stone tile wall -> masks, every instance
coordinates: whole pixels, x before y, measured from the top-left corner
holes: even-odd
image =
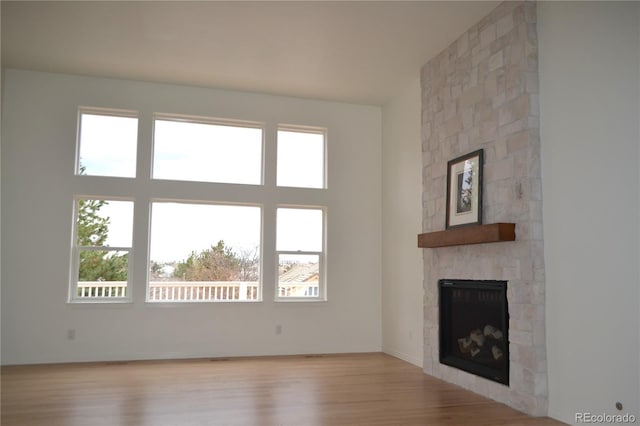
[[[541,180],[539,128],[536,2],[504,2],[422,68],[423,232],[445,230],[447,161],[481,148],[485,151],[483,223],[516,222],[516,242],[424,249],[425,329],[424,372],[507,404],[532,415],[546,415],[548,399],[545,336],[545,286],[543,252]],[[507,280],[510,317],[510,387],[505,386],[438,363],[438,306],[437,281],[442,278]]]

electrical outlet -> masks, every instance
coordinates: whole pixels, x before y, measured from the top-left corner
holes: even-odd
[[[278,335],[282,334],[282,325],[278,324],[279,325],[276,325],[275,331],[276,335]]]
[[[76,330],[74,329],[68,329],[67,332],[67,339],[70,340],[75,340],[76,336]]]

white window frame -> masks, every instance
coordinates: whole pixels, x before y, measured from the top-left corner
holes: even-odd
[[[264,250],[263,246],[264,222],[264,205],[255,203],[239,203],[216,201],[194,201],[186,199],[169,199],[159,198],[149,200],[149,220],[148,224],[149,234],[149,244],[147,264],[147,274],[145,296],[145,302],[156,305],[162,304],[173,305],[184,303],[255,303],[263,301],[263,256]],[[150,287],[151,281],[149,272],[151,245],[151,227],[153,216],[153,203],[169,203],[194,205],[217,206],[242,207],[252,207],[259,208],[260,212],[260,246],[259,273],[257,295],[256,300],[248,299],[237,299],[211,300],[207,299],[181,300],[175,300],[161,299],[155,300],[150,298]],[[193,281],[193,286],[198,288],[197,281]]]
[[[327,212],[326,206],[306,205],[298,205],[280,204],[276,206],[276,217],[278,208],[306,210],[320,210],[322,213],[322,228],[321,232],[322,250],[318,251],[286,250],[275,250],[275,295],[274,300],[277,302],[327,302],[327,290],[326,277],[327,273],[326,266],[326,234]],[[279,261],[280,255],[318,255],[319,261],[318,296],[312,296],[296,297],[288,296],[280,296],[279,267]]]
[[[131,247],[101,246],[81,246],[77,245],[78,237],[79,200],[86,200],[125,201],[133,203],[133,216],[135,217],[136,202],[133,198],[114,197],[102,196],[86,196],[74,196],[72,244],[72,258],[70,274],[71,279],[69,289],[68,302],[73,303],[132,303],[133,281],[134,250],[135,220],[133,220],[132,227],[132,240]],[[84,251],[99,251],[126,252],[128,257],[127,262],[127,275],[125,296],[118,296],[116,291],[116,296],[111,296],[111,290],[109,290],[109,296],[78,296],[79,284],[78,278],[80,263],[80,253]]]
[[[264,186],[265,176],[265,169],[267,166],[265,162],[265,143],[266,125],[264,122],[244,120],[227,119],[211,117],[184,115],[185,114],[154,113],[152,120],[152,139],[150,158],[151,162],[150,167],[151,181],[170,181],[200,184],[231,185],[243,185]],[[203,181],[159,178],[153,176],[154,172],[155,152],[155,124],[157,120],[210,125],[218,126],[239,127],[258,129],[262,130],[261,151],[261,162],[260,179],[259,183],[253,184],[243,183],[221,182]],[[210,201],[216,202],[214,199]]]
[[[93,107],[81,106],[78,109],[77,130],[75,156],[75,167],[74,174],[78,176],[84,176],[80,173],[81,161],[81,146],[82,124],[82,114],[92,115],[96,115],[116,117],[133,118],[137,119],[138,125],[138,135],[136,140],[135,159],[134,176],[115,176],[97,175],[89,174],[88,176],[103,178],[130,179],[136,179],[138,176],[137,164],[138,158],[138,149],[140,126],[140,116],[139,111],[133,110]]]
[[[78,190],[74,198],[68,303],[132,303],[134,298],[142,298],[143,291],[139,286],[144,281],[144,302],[159,306],[178,306],[182,303],[150,300],[149,287],[150,242],[151,236],[151,206],[153,202],[171,202],[192,204],[257,206],[261,209],[260,268],[258,300],[246,300],[250,302],[262,302],[267,296],[277,302],[324,302],[328,300],[327,269],[327,249],[328,131],[327,127],[287,124],[271,120],[258,121],[145,111],[79,106],[78,111],[77,134],[74,171]],[[257,128],[262,130],[260,184],[251,184],[216,182],[183,181],[153,178],[154,154],[154,129],[156,120],[164,120],[228,126]],[[122,177],[91,175],[87,178],[79,173],[81,147],[80,143],[82,114],[90,114],[136,118],[138,122],[138,138],[136,142],[136,172],[134,177]],[[97,200],[130,201],[134,203],[134,217],[131,247],[77,246],[78,199]],[[277,186],[277,156],[279,131],[319,134],[323,135],[323,188]],[[119,251],[128,255],[127,281],[126,295],[121,297],[78,297],[78,274],[80,253],[85,250]],[[322,251],[277,251],[277,208],[322,210]],[[298,297],[280,297],[278,266],[280,255],[318,255],[319,264],[318,295]],[[271,267],[275,261],[275,274]]]
[[[277,135],[279,131],[315,134],[319,134],[323,136],[323,167],[322,174],[323,172],[322,187],[318,188],[312,187],[293,187],[284,185],[282,186],[278,186],[277,181],[277,173],[278,169],[277,158],[277,152],[276,155],[276,162],[275,166],[276,178],[276,186],[280,188],[288,188],[304,190],[312,189],[313,190],[326,190],[328,186],[328,165],[327,167],[328,160],[327,149],[328,129],[323,127],[306,126],[287,124],[279,124],[276,130],[276,151],[278,147]]]

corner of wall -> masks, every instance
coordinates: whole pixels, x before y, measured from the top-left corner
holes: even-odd
[[[383,144],[382,167],[383,180],[382,227],[383,242],[382,247],[382,348],[384,352],[402,359],[415,365],[422,366],[422,348],[423,344],[422,321],[422,261],[419,249],[416,246],[415,236],[420,232],[421,216],[420,115],[420,90],[418,76],[384,106],[383,111]]]

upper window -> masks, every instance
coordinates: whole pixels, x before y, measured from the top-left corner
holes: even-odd
[[[175,118],[165,118],[158,116],[154,122],[153,178],[175,180],[258,185],[262,183],[262,161],[263,129],[254,125],[237,125],[216,122],[179,120]]]
[[[243,301],[256,301],[260,299],[260,266],[261,208],[256,206],[178,203],[172,202],[152,202],[148,300],[152,302]]]
[[[320,130],[301,130],[285,128],[280,128],[277,134],[277,185],[287,187],[312,188],[325,188],[325,132]]]
[[[134,112],[111,110],[87,109],[81,109],[79,118],[77,162],[76,167],[76,174],[81,174],[101,176],[136,177],[136,160],[138,129],[138,120]]]
[[[130,257],[132,249],[133,221],[133,201],[110,200],[89,198],[80,198],[75,201],[75,233],[73,251],[73,276],[70,300],[100,300],[131,299],[131,292],[129,286],[130,266]]]

